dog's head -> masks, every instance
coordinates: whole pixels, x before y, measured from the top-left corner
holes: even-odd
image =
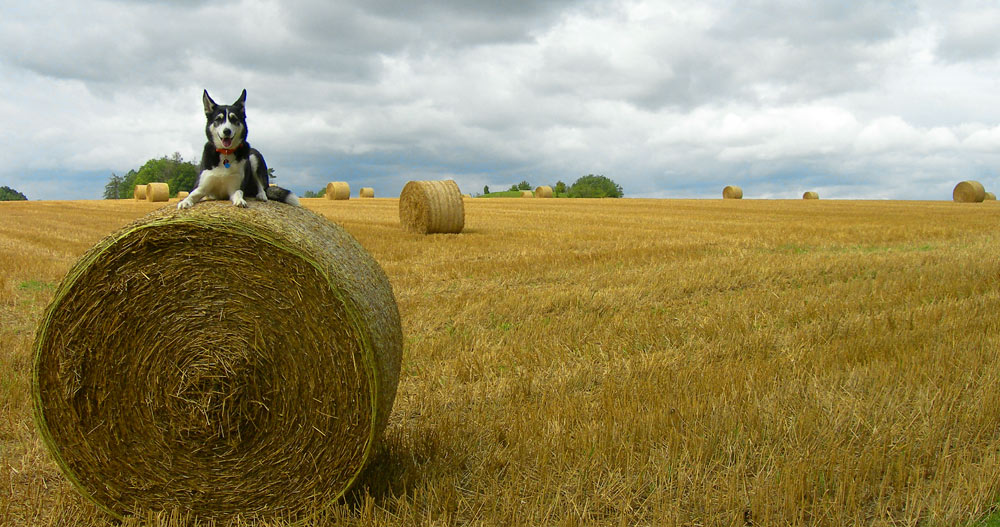
[[[203,101],[207,122],[205,131],[209,141],[218,149],[236,149],[247,137],[247,128],[245,118],[245,108],[246,90],[244,89],[238,100],[231,105],[218,105],[211,98],[206,89],[203,95]]]

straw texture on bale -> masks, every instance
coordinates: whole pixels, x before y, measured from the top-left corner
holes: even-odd
[[[188,191],[179,191],[177,194],[177,198],[180,200],[184,199],[184,198],[188,197],[189,193]]]
[[[440,233],[460,233],[464,226],[464,205],[459,186],[452,180],[438,180],[436,181],[409,181],[400,193],[399,204],[400,224],[407,230],[423,234]]]
[[[146,200],[150,202],[164,202],[169,201],[169,188],[168,183],[156,182],[146,184]]]
[[[134,188],[134,200],[146,200],[146,195],[147,185],[136,185]]]
[[[534,192],[534,196],[538,198],[553,198],[553,191],[551,186],[538,186]]]
[[[984,201],[995,201],[996,197],[994,193],[992,192],[985,192],[984,195]]]
[[[527,190],[523,190],[522,192],[521,190],[521,197],[524,198],[529,198],[533,197],[533,193],[531,191]]]
[[[82,494],[117,518],[154,510],[180,509],[200,518],[221,519],[236,515],[302,517],[346,493],[372,455],[386,424],[396,392],[402,347],[399,315],[391,286],[382,269],[347,231],[305,208],[250,200],[248,208],[233,207],[227,202],[205,202],[189,209],[160,208],[99,242],[73,266],[58,289],[36,333],[32,386],[35,421],[46,445],[66,476]]]
[[[982,202],[985,198],[985,190],[983,186],[980,182],[970,180],[968,181],[963,181],[957,184],[953,191],[953,200],[957,202]]]
[[[741,188],[737,186],[726,186],[723,191],[723,199],[743,199],[743,192]]]
[[[819,199],[819,196],[817,192],[812,191],[808,191],[803,194],[803,199],[810,200],[814,200]]]
[[[364,198],[374,198],[375,194],[374,189],[370,187],[362,187],[359,192],[359,197]]]
[[[350,185],[346,182],[329,182],[326,187],[325,194],[325,198],[332,200],[350,200]]]

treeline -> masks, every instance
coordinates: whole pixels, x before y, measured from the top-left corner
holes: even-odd
[[[2,186],[0,189],[0,201],[14,201],[27,200],[27,197],[25,195],[18,191],[6,186]]]
[[[170,196],[175,197],[178,191],[191,191],[194,187],[198,172],[198,166],[193,161],[185,161],[179,153],[175,152],[169,159],[166,155],[159,159],[151,159],[137,170],[130,170],[124,177],[112,173],[104,190],[104,199],[133,199],[135,186],[156,182],[167,183],[170,190]]]
[[[569,187],[562,181],[558,181],[552,186],[554,195],[558,197],[564,196],[574,198],[603,198],[608,197],[619,198],[624,196],[622,187],[606,176],[589,174],[580,178]],[[517,191],[532,190],[533,186],[525,180],[517,184],[512,185],[508,191]],[[483,188],[484,194],[490,194],[489,186]]]

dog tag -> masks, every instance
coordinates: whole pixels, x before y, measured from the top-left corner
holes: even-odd
[[[229,168],[230,167],[230,163],[228,159],[226,159],[225,161],[224,159],[224,164],[225,168]]]

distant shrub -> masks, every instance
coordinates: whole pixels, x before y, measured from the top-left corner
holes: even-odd
[[[610,179],[602,175],[591,175],[580,177],[569,189],[568,192],[570,198],[602,198],[606,197],[619,198],[624,195],[621,187]]]
[[[0,201],[16,201],[27,200],[25,195],[11,188],[3,185],[0,189]]]

